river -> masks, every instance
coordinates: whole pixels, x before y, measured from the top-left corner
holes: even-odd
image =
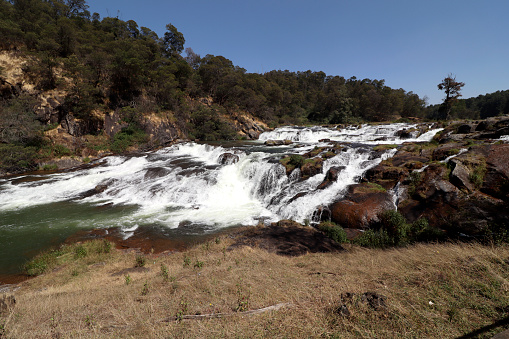
[[[385,125],[365,125],[342,129],[319,127],[284,127],[262,134],[258,141],[242,141],[207,144],[193,142],[177,144],[157,151],[123,156],[111,156],[100,159],[86,167],[70,171],[51,173],[36,173],[0,178],[0,284],[2,275],[18,273],[22,264],[40,251],[60,244],[69,237],[81,231],[117,228],[123,238],[128,238],[141,229],[148,229],[158,236],[190,243],[203,236],[231,227],[291,219],[301,222],[312,221],[313,212],[320,206],[329,204],[341,197],[348,185],[358,182],[364,172],[395,153],[395,148],[381,153],[373,151],[374,145],[429,141],[440,129],[431,129],[421,134],[415,130],[416,124],[389,124]],[[343,143],[344,151],[324,161],[322,172],[302,181],[295,171],[289,177],[278,160],[288,154],[303,154],[318,146],[331,145],[325,139]],[[344,166],[336,182],[324,189],[317,189],[331,166]],[[294,144],[279,146],[265,146],[264,140],[289,139]],[[221,156],[226,153],[234,154],[237,161],[221,162]],[[397,133],[404,129],[412,129],[412,133],[403,139]]]

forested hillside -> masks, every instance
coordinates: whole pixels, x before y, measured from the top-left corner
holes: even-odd
[[[223,56],[208,55],[201,57],[185,46],[185,37],[170,22],[161,38],[149,28],[140,26],[133,20],[124,21],[113,17],[102,18],[96,13],[90,14],[85,0],[0,0],[0,53],[5,62],[0,64],[0,100],[0,170],[11,172],[35,168],[41,159],[64,155],[77,155],[86,160],[89,156],[82,149],[124,151],[131,146],[148,143],[147,148],[171,142],[178,137],[205,140],[252,138],[261,131],[263,122],[272,127],[283,124],[330,124],[393,120],[408,117],[426,117],[425,102],[414,93],[388,87],[383,80],[360,79],[329,75],[323,72],[275,70],[263,74],[249,73]],[[58,125],[71,136],[63,148],[58,146],[59,138],[49,138]]]

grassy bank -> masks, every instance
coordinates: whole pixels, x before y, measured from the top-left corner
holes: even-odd
[[[111,248],[102,241],[73,245],[53,255],[47,272],[21,284],[21,288],[13,293],[17,302],[0,315],[0,338],[76,338],[83,337],[106,338],[261,337],[321,337],[330,338],[359,337],[452,338],[467,334],[506,318],[509,314],[509,248],[505,246],[492,247],[475,244],[422,244],[400,249],[377,250],[348,245],[347,250],[341,253],[309,254],[297,257],[279,256],[257,248],[243,247],[230,248],[234,240],[226,236],[197,246],[183,253],[152,255],[142,255],[133,251],[122,251]],[[481,337],[488,337],[504,329],[496,327],[481,331]],[[276,305],[278,309],[266,311],[262,308]],[[262,309],[258,315],[248,311]]]

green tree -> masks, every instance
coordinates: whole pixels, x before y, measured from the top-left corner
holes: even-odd
[[[175,56],[181,53],[184,49],[185,39],[182,33],[177,30],[177,28],[170,23],[166,25],[167,33],[166,31],[162,40],[163,51],[167,57]]]
[[[446,96],[443,103],[441,108],[442,114],[445,119],[450,119],[450,116],[453,105],[457,98],[461,96],[460,92],[461,88],[465,85],[465,83],[456,81],[456,77],[450,73],[447,77],[442,80],[437,86],[439,90],[444,90]]]

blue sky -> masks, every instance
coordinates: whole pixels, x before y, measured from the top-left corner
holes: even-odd
[[[123,20],[135,20],[139,26],[146,26],[162,37],[167,23],[172,23],[186,38],[185,48],[190,47],[203,57],[207,54],[222,55],[249,72],[263,73],[272,70],[311,71],[323,71],[328,75],[386,80],[386,85],[417,93],[421,98],[426,96],[430,104],[440,103],[445,95],[437,89],[437,84],[450,73],[466,84],[462,91],[463,98],[509,89],[509,0],[308,0],[181,0],[177,1],[137,0],[88,0],[89,10],[104,16],[118,17]]]

